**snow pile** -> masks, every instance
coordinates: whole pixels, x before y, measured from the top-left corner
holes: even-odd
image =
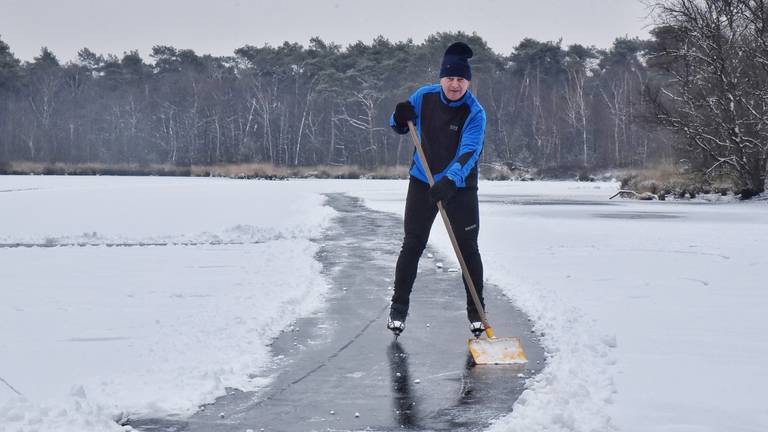
[[[268,342],[293,320],[318,308],[327,285],[315,256],[319,245],[311,239],[320,234],[334,212],[324,205],[317,183],[237,181],[213,179],[126,178],[0,177],[0,190],[8,190],[13,182],[21,191],[0,193],[0,236],[13,242],[25,239],[56,238],[73,243],[84,239],[76,233],[93,232],[101,233],[88,239],[98,246],[0,248],[0,431],[97,431],[122,430],[115,421],[129,417],[192,413],[202,404],[224,394],[227,387],[256,391],[270,380],[262,374],[270,360]],[[167,246],[107,247],[110,242],[139,243],[162,241]]]
[[[490,431],[527,430],[571,431],[604,431],[614,429],[607,409],[614,400],[615,387],[614,380],[616,338],[614,334],[600,332],[597,325],[580,310],[572,306],[555,289],[528,281],[506,286],[505,292],[510,295],[514,303],[526,311],[535,323],[534,330],[542,334],[541,340],[547,352],[547,365],[540,374],[527,383],[527,389],[521,394],[511,415],[494,426]],[[495,260],[492,252],[485,252],[484,261],[487,272],[494,272],[489,280],[493,282],[514,281],[517,277],[502,260]]]
[[[115,421],[119,418],[112,419],[113,415],[100,405],[94,405],[87,397],[84,390],[81,386],[74,386],[67,397],[54,406],[44,406],[31,402],[25,398],[20,398],[10,403],[0,406],[0,431],[52,431],[75,432],[82,431],[123,432],[132,431],[130,427],[120,425]]]
[[[483,210],[481,225],[481,249],[488,280],[500,286],[516,305],[525,311],[534,322],[534,330],[542,335],[541,340],[547,353],[547,364],[543,371],[527,384],[527,388],[518,400],[512,414],[492,427],[490,431],[524,430],[575,431],[605,431],[614,429],[609,413],[609,405],[614,402],[615,384],[615,358],[616,336],[610,333],[611,328],[603,329],[579,307],[573,298],[583,294],[575,290],[568,290],[571,281],[544,283],[539,277],[546,273],[565,270],[554,261],[558,250],[541,238],[547,235],[529,223],[536,214],[520,215],[514,206],[489,204]],[[611,183],[597,184],[563,182],[559,183],[537,183],[532,186],[513,184],[495,183],[483,188],[484,195],[527,196],[522,202],[573,202],[577,206],[588,200],[605,200],[616,187]],[[560,220],[558,233],[550,235],[566,239],[571,228]],[[437,235],[435,240],[446,253],[446,245],[439,239],[446,236]],[[581,251],[586,257],[590,252],[588,248]],[[524,264],[525,257],[537,256]],[[539,249],[547,251],[538,256]],[[482,234],[496,233],[490,237]],[[552,208],[549,204],[541,208]]]
[[[297,225],[289,228],[279,229],[249,225],[237,225],[225,229],[219,232],[204,232],[188,234],[168,235],[158,235],[138,238],[119,235],[104,235],[95,231],[82,233],[78,235],[31,237],[24,237],[16,235],[0,237],[0,247],[46,247],[69,246],[110,246],[125,247],[129,246],[212,245],[259,243],[276,240],[298,238],[310,238],[315,237],[319,234],[318,227]]]

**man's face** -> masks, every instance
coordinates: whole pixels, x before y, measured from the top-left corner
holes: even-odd
[[[470,82],[462,77],[444,77],[440,79],[440,83],[443,91],[449,100],[454,101],[462,98],[466,92],[469,86]]]

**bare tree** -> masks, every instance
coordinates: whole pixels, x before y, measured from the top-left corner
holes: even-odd
[[[766,93],[768,82],[760,53],[762,44],[755,36],[761,34],[765,25],[764,6],[755,1],[741,0],[671,0],[655,4],[660,27],[656,30],[657,46],[651,59],[653,65],[665,73],[656,83],[656,103],[659,119],[687,139],[688,149],[705,175],[729,177],[736,183],[744,198],[764,191],[768,153],[768,137],[765,132],[768,116]]]

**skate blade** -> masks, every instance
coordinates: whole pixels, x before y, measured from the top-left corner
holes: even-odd
[[[468,343],[471,354],[475,363],[479,365],[486,365],[490,364],[494,365],[509,364],[524,364],[528,361],[526,357],[520,340],[516,337],[506,337],[502,338],[489,338],[469,339]]]

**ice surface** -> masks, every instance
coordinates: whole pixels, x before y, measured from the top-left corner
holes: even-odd
[[[121,431],[114,420],[122,417],[188,413],[232,387],[255,390],[269,382],[259,373],[271,359],[267,343],[294,319],[321,307],[326,285],[314,256],[320,235],[334,213],[324,206],[322,192],[347,192],[361,197],[373,208],[402,214],[407,181],[241,181],[224,179],[0,176],[0,199],[0,376],[25,396],[21,398],[0,380],[0,431]],[[549,354],[543,373],[530,380],[513,413],[495,423],[493,430],[604,431],[768,431],[768,411],[763,396],[768,380],[762,365],[768,353],[768,311],[767,201],[711,203],[607,201],[617,188],[612,183],[533,182],[481,182],[480,246],[487,280],[502,287],[512,300],[532,318]],[[438,219],[429,240],[448,258],[453,251]],[[498,334],[514,336],[514,329],[496,329]],[[489,299],[489,320],[493,323],[493,299]],[[446,268],[458,268],[454,260],[443,262]],[[23,243],[34,247],[3,247]]]

